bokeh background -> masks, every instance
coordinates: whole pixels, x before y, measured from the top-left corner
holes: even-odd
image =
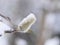
[[[22,34],[20,35],[18,32],[16,35],[13,34],[7,34],[6,36],[3,36],[3,39],[4,37],[7,37],[8,40],[7,43],[8,43],[8,41],[10,41],[9,44],[6,44],[6,45],[14,45],[12,44],[12,41],[14,38],[13,37],[16,36],[16,35],[19,34],[17,37],[19,36],[19,37],[22,37],[22,38],[25,37],[25,39],[32,38],[32,40],[35,40],[33,42],[36,41],[36,43],[35,43],[36,45],[40,45],[41,43],[40,43],[41,41],[40,39],[41,39],[41,35],[42,33],[45,28],[44,27],[46,27],[46,30],[54,28],[55,29],[56,28],[56,31],[57,29],[59,30],[60,28],[57,28],[57,27],[59,27],[60,25],[59,25],[59,22],[60,22],[58,17],[60,17],[59,13],[60,14],[59,12],[60,12],[60,5],[59,5],[60,4],[60,0],[0,0],[0,13],[3,14],[4,16],[7,16],[10,17],[10,18],[14,24],[18,25],[20,21],[25,17],[31,13],[34,13],[37,19],[36,23],[31,27],[32,30],[34,35],[31,34],[31,36],[29,36],[29,34]],[[57,25],[54,27],[54,22]],[[34,35],[37,37],[35,38]],[[23,36],[23,35],[26,35],[26,36]],[[27,36],[28,38],[26,38]],[[31,43],[30,45],[32,45]],[[45,19],[46,16],[46,19]],[[3,41],[2,42],[4,43]],[[45,23],[45,22],[47,22]],[[57,31],[57,32],[59,32]],[[0,43],[2,43],[0,42]],[[58,16],[57,15],[58,15]],[[47,19],[48,19],[48,20]],[[59,25],[59,26],[58,26]],[[20,35],[20,36],[19,36]],[[22,36],[21,35],[22,35]],[[45,36],[46,36],[46,35]],[[1,45],[1,44],[0,44]],[[4,45],[5,45],[5,44]]]

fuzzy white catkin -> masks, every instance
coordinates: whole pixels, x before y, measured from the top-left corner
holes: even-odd
[[[36,19],[35,15],[32,13],[30,14],[19,23],[18,28],[19,31],[25,33],[29,30],[34,23],[35,23]]]

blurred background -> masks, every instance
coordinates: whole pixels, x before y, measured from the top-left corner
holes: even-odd
[[[59,19],[60,19],[60,0],[0,0],[0,13],[3,14],[4,16],[7,16],[10,17],[10,18],[14,24],[18,25],[20,21],[25,17],[31,13],[34,13],[37,19],[36,23],[31,28],[32,29],[32,32],[33,34],[20,34],[20,33],[16,33],[16,34],[8,34],[2,37],[6,37],[9,40],[7,41],[8,44],[6,44],[6,45],[13,45],[14,41],[11,40],[15,40],[15,37],[17,39],[18,44],[17,45],[42,45],[42,39],[43,39],[43,41],[45,40],[43,39],[42,34],[44,32],[44,30],[50,30],[50,31],[55,33],[59,32],[59,29],[60,29],[59,27],[60,25],[59,22],[60,22]],[[47,36],[49,37],[50,35],[48,36],[48,34],[45,34],[45,37],[44,38],[47,38]],[[22,42],[21,42],[22,44],[19,44],[19,41],[22,40]],[[5,45],[5,43],[2,41],[4,44]],[[51,35],[52,33],[50,33]],[[22,42],[24,42],[24,44]],[[54,31],[51,31],[54,30]],[[20,39],[20,38],[22,38]],[[58,30],[58,31],[57,30]],[[47,31],[46,32],[47,32]],[[57,32],[56,32],[57,31]],[[17,37],[17,38],[16,37]],[[18,38],[18,39],[17,39]],[[42,38],[42,39],[41,39]],[[6,40],[6,39],[5,39]],[[24,40],[23,40],[24,39]],[[6,42],[6,41],[5,41]],[[25,42],[24,41],[25,41]],[[31,43],[30,43],[31,42]],[[14,45],[15,45],[15,44]]]

